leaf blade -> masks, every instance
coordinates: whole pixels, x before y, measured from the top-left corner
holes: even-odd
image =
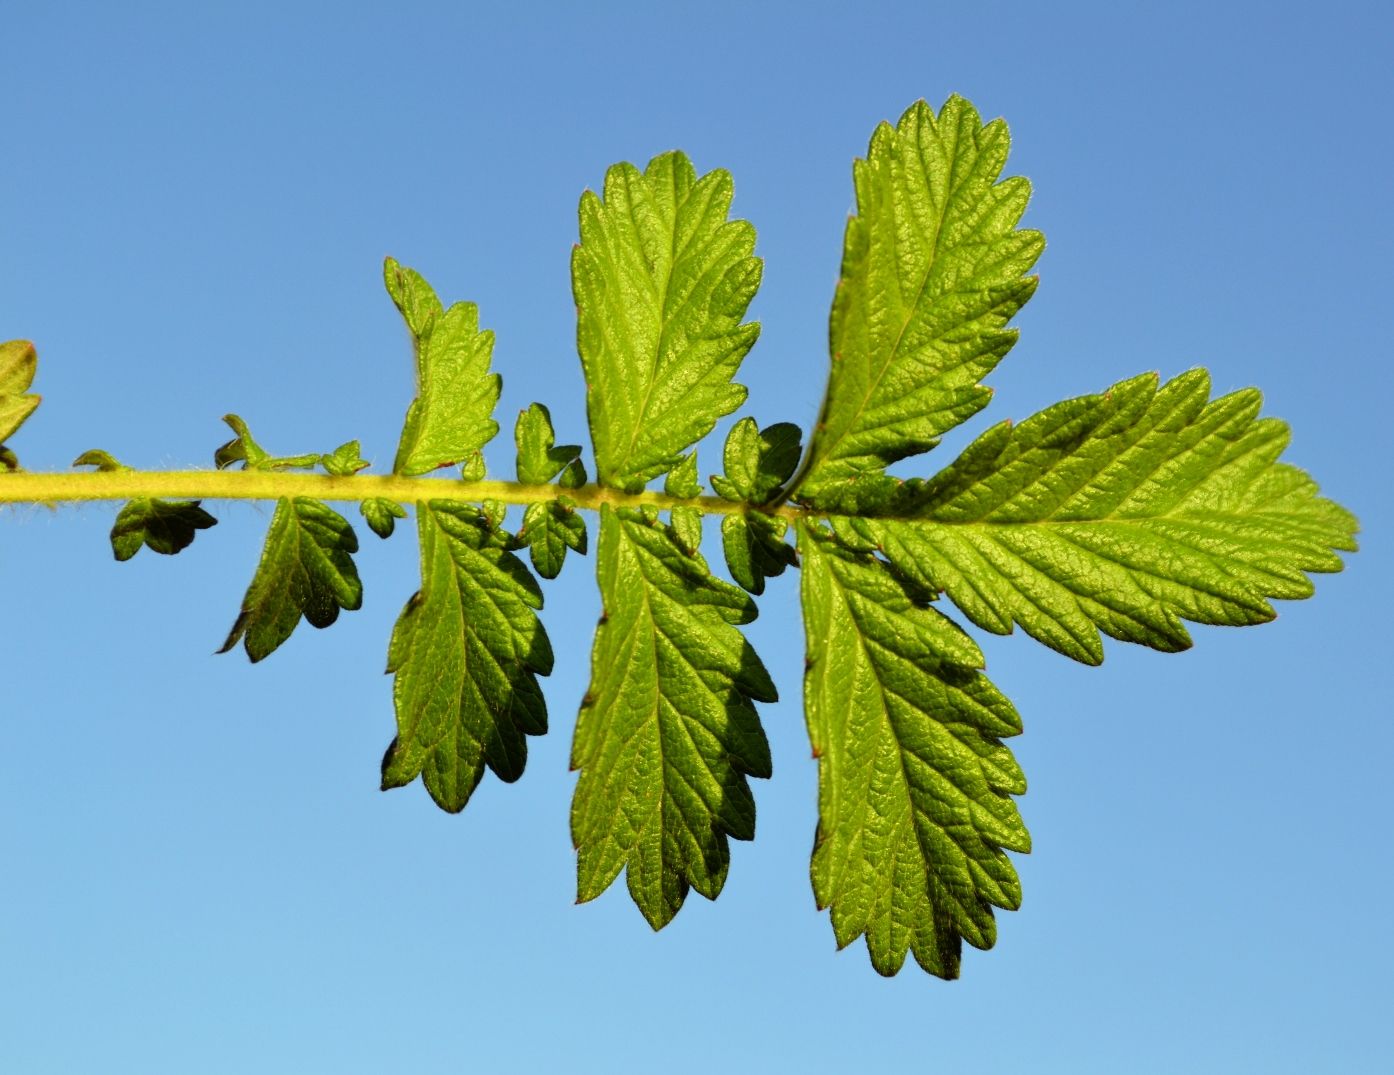
[[[1031,192],[1026,179],[998,180],[1007,156],[1009,136],[1002,120],[983,124],[972,104],[954,95],[936,115],[923,100],[910,107],[894,128],[883,123],[873,135],[867,157],[853,165],[858,211],[847,224],[842,272],[830,319],[831,370],[823,411],[793,496],[816,501],[841,484],[933,447],[940,435],[984,407],[992,393],[977,383],[999,363],[1018,335],[1004,326],[1035,292],[1036,280],[1025,276],[1044,247],[1040,233],[1016,228]]]
[[[322,502],[304,497],[278,499],[259,563],[236,620],[219,652],[228,652],[241,640],[249,659],[255,663],[265,658],[289,638],[302,617],[317,628],[325,628],[337,620],[340,610],[357,610],[362,604],[362,586],[352,557],[359,545],[349,522]]]
[[[1020,719],[1009,701],[977,670],[982,658],[970,639],[937,612],[914,601],[884,562],[847,550],[805,523],[799,524],[802,594],[808,650],[805,701],[810,736],[819,767],[819,823],[810,873],[818,906],[829,909],[839,948],[864,935],[874,968],[884,976],[897,973],[909,952],[928,973],[947,978],[957,977],[962,940],[984,949],[995,941],[994,907],[1016,909],[1021,888],[1005,850],[1028,852],[1031,844],[1012,797],[1025,791],[1025,778],[1002,739],[1021,733]]]
[[[1195,369],[1160,387],[1154,374],[1122,381],[1102,394],[1063,401],[1013,428],[999,426],[986,432],[951,465],[928,482],[908,482],[884,516],[861,524],[892,562],[922,586],[946,593],[977,625],[1005,634],[1016,624],[1048,646],[1087,664],[1103,659],[1101,634],[1167,651],[1186,649],[1192,641],[1182,621],[1234,626],[1266,622],[1276,615],[1268,600],[1303,598],[1313,591],[1306,573],[1340,571],[1336,550],[1355,550],[1355,517],[1319,495],[1314,481],[1278,459],[1289,438],[1285,423],[1258,417],[1260,398],[1253,389],[1210,400],[1209,377]]]
[[[551,673],[554,655],[536,612],[544,603],[539,587],[493,526],[471,507],[445,500],[417,504],[422,586],[400,615],[389,648],[388,671],[394,674],[393,694],[399,732],[383,758],[382,789],[405,786],[420,776],[428,793],[442,809],[454,813],[463,810],[488,768],[507,783],[519,779],[526,763],[527,736],[546,732],[546,708],[537,677]]]
[[[756,811],[747,778],[770,775],[769,748],[752,702],[776,700],[767,672],[736,626],[755,617],[754,604],[740,590],[712,577],[700,555],[686,552],[668,527],[634,512],[603,507],[596,556],[604,613],[596,634],[590,687],[577,724],[572,755],[573,768],[581,770],[572,806],[572,835],[578,851],[578,901],[594,899],[625,869],[630,895],[655,930],[672,920],[690,888],[713,900],[723,886],[729,864],[728,838],[753,839]]]
[[[683,453],[745,399],[745,389],[731,380],[759,333],[758,324],[741,322],[760,281],[761,261],[753,256],[755,231],[745,220],[727,220],[733,189],[730,174],[719,169],[699,178],[687,156],[675,151],[655,157],[642,174],[631,164],[617,164],[607,171],[603,199],[588,191],[580,203],[580,240],[572,256],[573,291],[578,311],[577,344],[587,382],[588,413],[600,485],[633,490],[677,465]]]

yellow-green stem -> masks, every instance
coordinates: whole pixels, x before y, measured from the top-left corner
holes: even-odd
[[[269,500],[302,496],[331,501],[358,501],[381,498],[404,504],[443,498],[477,503],[486,500],[525,505],[565,496],[581,507],[598,511],[602,504],[665,510],[682,505],[695,506],[708,513],[731,514],[748,511],[750,507],[708,495],[689,501],[652,492],[626,493],[592,484],[576,489],[498,481],[465,482],[440,478],[360,475],[349,477],[279,471],[116,471],[57,473],[12,472],[0,475],[0,503],[35,503],[48,504],[147,497],[167,498]],[[804,513],[787,505],[764,511],[794,520]]]

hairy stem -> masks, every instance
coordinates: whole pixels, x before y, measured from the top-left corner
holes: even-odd
[[[124,470],[64,473],[17,472],[0,475],[0,503],[39,503],[53,505],[65,502],[130,499],[140,497],[245,500],[268,500],[301,496],[330,501],[358,501],[380,498],[402,503],[439,499],[478,502],[489,499],[520,505],[550,501],[564,495],[583,508],[598,510],[602,504],[665,510],[686,504],[714,514],[738,514],[752,507],[711,496],[687,500],[653,492],[627,493],[591,484],[575,489],[500,481],[463,482],[444,478],[358,475],[349,477],[279,471],[180,471],[166,472]],[[805,514],[791,507],[759,509],[794,520]]]

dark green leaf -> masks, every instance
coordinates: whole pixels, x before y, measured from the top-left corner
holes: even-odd
[[[160,554],[173,555],[188,547],[194,539],[196,531],[214,526],[217,520],[201,508],[200,501],[174,501],[151,498],[136,498],[127,503],[118,514],[110,538],[115,558],[119,561],[130,560],[143,545]]]
[[[403,519],[407,517],[407,512],[402,506],[393,501],[382,498],[370,498],[360,502],[360,512],[372,531],[384,540],[394,533],[396,519]]]
[[[712,476],[713,489],[725,499],[740,503],[762,504],[770,500],[795,471],[799,461],[801,449],[801,430],[791,423],[776,423],[760,431],[752,418],[744,418],[733,426],[726,440],[724,451],[725,477]]]

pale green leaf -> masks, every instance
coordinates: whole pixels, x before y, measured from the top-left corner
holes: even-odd
[[[224,469],[238,462],[242,463],[244,469],[266,471],[315,467],[328,457],[315,453],[309,453],[287,457],[275,457],[268,452],[253,438],[245,421],[236,414],[224,415],[223,421],[237,434],[233,439],[220,446],[215,452],[215,466]]]
[[[1275,617],[1268,598],[1301,599],[1313,591],[1306,573],[1340,571],[1342,564],[1334,550],[1355,550],[1356,521],[1346,510],[1318,496],[1315,482],[1294,467],[1277,461],[1290,436],[1284,422],[1258,418],[1261,398],[1252,388],[1209,401],[1210,381],[1204,370],[1193,370],[1160,387],[1151,373],[1119,383],[1103,394],[1062,401],[1013,428],[1004,424],[987,431],[950,466],[928,482],[907,482],[872,519],[857,524],[901,570],[931,590],[945,592],[976,624],[1006,634],[1015,622],[1043,643],[1089,664],[1104,656],[1099,633],[1163,650],[1184,650],[1191,640],[1181,620],[1224,625],[1255,624]]]
[[[593,649],[591,683],[579,715],[571,762],[581,772],[572,807],[572,836],[578,851],[578,898],[593,900],[626,868],[629,893],[655,930],[674,917],[690,888],[713,900],[722,888],[729,865],[728,838],[752,839],[756,810],[747,777],[770,775],[770,753],[752,701],[774,702],[777,693],[762,664],[736,626],[755,618],[754,602],[740,590],[713,577],[701,555],[686,553],[668,527],[632,511],[604,506],[601,513],[597,565],[603,610]]]
[[[453,813],[463,809],[488,767],[506,783],[519,779],[525,767],[528,736],[546,732],[546,708],[536,676],[550,674],[553,658],[550,644],[535,611],[543,606],[540,590],[522,562],[505,547],[508,540],[472,507],[448,501],[416,504],[421,554],[422,589],[407,603],[393,632],[387,670],[395,674],[393,693],[399,731],[383,760],[383,789],[407,785],[419,775],[436,804]]]
[[[362,459],[360,444],[356,439],[341,445],[332,453],[321,455],[318,462],[331,476],[349,477],[370,466],[369,462]]]
[[[581,448],[575,445],[555,445],[555,437],[549,411],[543,404],[533,403],[527,410],[520,412],[515,428],[518,481],[523,484],[540,485],[550,483],[580,458]]]
[[[629,163],[617,164],[607,171],[603,199],[588,191],[580,202],[580,241],[572,256],[573,291],[578,311],[578,349],[586,376],[588,413],[600,485],[633,490],[676,466],[686,450],[745,399],[745,389],[731,381],[760,328],[741,321],[760,283],[761,262],[752,255],[756,235],[749,222],[727,219],[734,185],[728,172],[716,170],[698,179],[689,159],[678,151],[655,157],[643,173]]]
[[[37,357],[33,344],[27,341],[16,340],[0,343],[0,444],[12,436],[40,403],[40,396],[27,393],[36,373]]]
[[[805,501],[826,497],[837,485],[934,446],[940,435],[984,407],[991,393],[979,384],[1014,344],[1017,333],[1004,327],[1035,291],[1036,279],[1025,277],[1044,247],[1040,233],[1016,228],[1028,202],[1030,185],[1023,177],[998,181],[1008,155],[1009,135],[1001,119],[984,124],[971,104],[955,95],[935,114],[922,100],[906,111],[895,128],[883,123],[874,133],[866,159],[854,163],[857,214],[847,224],[841,273],[830,320],[831,371],[823,409],[795,495]]]
[[[324,628],[335,622],[341,609],[355,610],[361,607],[362,587],[351,554],[359,550],[356,536],[346,519],[316,499],[297,497],[278,500],[256,572],[244,598],[240,612],[220,652],[228,652],[242,639],[246,653],[254,663],[266,657],[289,638],[302,616],[316,628]]]
[[[806,525],[801,525],[802,595],[808,646],[804,704],[819,772],[819,820],[810,873],[818,906],[829,909],[840,948],[864,934],[873,966],[882,974],[896,974],[909,951],[926,971],[949,979],[958,975],[962,939],[983,949],[995,941],[994,907],[1014,909],[1020,904],[1020,882],[1004,850],[1029,851],[1031,842],[1011,796],[1025,792],[1025,778],[1002,739],[1021,733],[1020,719],[1009,701],[982,675],[979,649],[955,624],[912,598],[884,561],[850,551]]]
[[[697,451],[694,449],[682,458],[681,462],[666,474],[664,486],[664,495],[686,499],[693,499],[699,497],[703,491],[698,475]]]
[[[417,370],[417,395],[407,414],[393,470],[395,474],[418,475],[446,466],[464,463],[498,433],[498,425],[492,416],[500,391],[500,377],[489,372],[494,334],[479,329],[477,306],[463,301],[446,309],[421,275],[389,258],[383,264],[386,287],[413,337]]]

